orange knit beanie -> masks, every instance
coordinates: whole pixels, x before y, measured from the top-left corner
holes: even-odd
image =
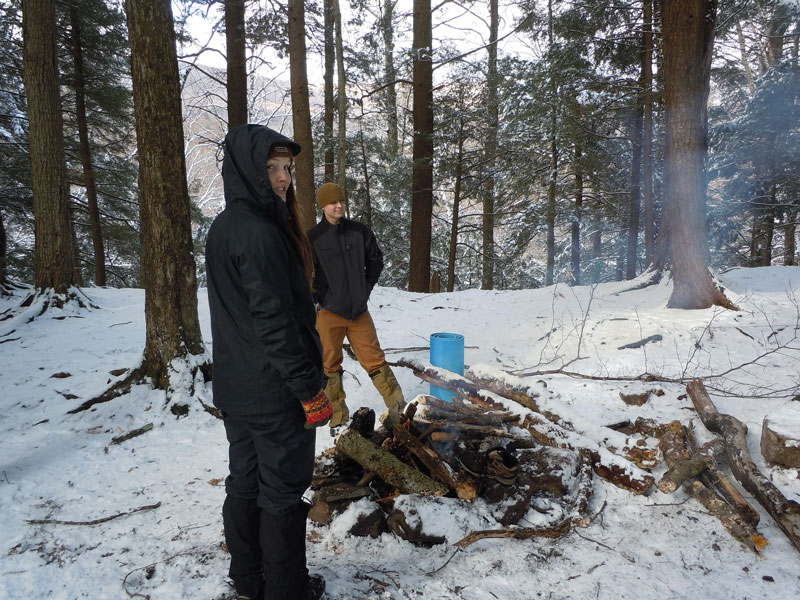
[[[327,182],[320,187],[316,194],[319,208],[321,209],[326,205],[340,201],[344,202],[344,198],[340,187],[338,184],[331,182]]]

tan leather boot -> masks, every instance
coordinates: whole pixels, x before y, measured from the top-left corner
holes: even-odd
[[[346,425],[349,419],[349,411],[345,401],[346,395],[343,388],[342,379],[342,370],[335,372],[325,374],[328,376],[328,381],[325,389],[325,393],[332,405],[333,409],[333,415],[329,424],[332,429],[341,425]]]
[[[369,374],[375,387],[379,391],[383,398],[388,410],[380,417],[380,421],[390,429],[396,424],[400,414],[404,409],[406,404],[400,386],[388,364],[384,364],[380,369]]]

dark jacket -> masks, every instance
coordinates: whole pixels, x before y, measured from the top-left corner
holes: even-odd
[[[373,232],[365,225],[359,222],[343,218],[338,225],[333,225],[323,216],[322,220],[307,233],[312,244],[315,266],[314,291],[314,299],[325,308],[349,320],[353,320],[367,310],[367,303],[369,296],[383,269],[383,256]]]
[[[316,329],[314,304],[301,261],[287,232],[288,211],[284,202],[272,191],[266,171],[267,154],[271,145],[279,141],[299,150],[299,146],[275,131],[262,126],[246,125],[234,129],[226,136],[223,174],[226,208],[211,224],[206,245],[206,266],[213,346],[213,402],[220,410],[233,415],[285,413],[288,405],[294,419],[298,408],[302,412],[300,402],[312,398],[323,386],[322,349]]]

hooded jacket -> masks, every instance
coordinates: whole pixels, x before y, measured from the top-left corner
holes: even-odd
[[[312,246],[315,264],[314,299],[323,307],[349,320],[353,320],[366,311],[370,293],[377,282],[383,269],[383,255],[373,232],[366,225],[343,217],[338,225],[331,224],[324,215],[321,221],[307,233]]]
[[[302,411],[300,402],[310,399],[324,386],[321,343],[315,328],[315,311],[311,293],[302,264],[288,233],[288,210],[282,199],[272,191],[266,169],[269,148],[279,142],[290,146],[295,155],[300,149],[299,145],[275,131],[259,125],[243,125],[230,131],[226,137],[223,176],[226,207],[211,224],[206,243],[206,266],[213,347],[213,384],[214,405],[230,415],[285,414],[287,406]]]

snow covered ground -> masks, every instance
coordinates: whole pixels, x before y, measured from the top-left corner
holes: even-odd
[[[194,396],[177,399],[190,405],[188,416],[173,416],[162,392],[138,385],[127,395],[76,414],[67,413],[123,376],[110,372],[138,366],[144,344],[144,296],[141,290],[85,289],[99,309],[52,309],[28,323],[36,308],[0,322],[0,599],[89,598],[216,599],[230,594],[220,512],[226,472],[226,444],[222,424],[200,407],[211,400],[210,386],[198,385]],[[427,345],[430,333],[447,330],[465,335],[467,365],[492,373],[565,370],[614,378],[649,373],[672,378],[723,375],[705,380],[719,410],[740,418],[749,428],[748,444],[761,469],[789,498],[800,502],[799,471],[767,467],[760,458],[759,441],[763,417],[790,402],[800,380],[799,267],[730,270],[719,278],[741,310],[668,310],[669,283],[630,292],[631,282],[569,288],[563,285],[525,291],[478,291],[425,295],[377,287],[369,305],[388,359],[428,359],[428,352],[408,349]],[[483,540],[457,552],[452,543],[487,524],[485,506],[442,502],[429,507],[437,531],[448,543],[423,550],[388,533],[377,539],[347,536],[354,517],[348,511],[327,527],[309,526],[309,567],[326,578],[329,598],[442,599],[623,599],[676,598],[711,599],[800,598],[800,556],[764,510],[759,530],[771,544],[758,556],[733,539],[716,519],[685,493],[634,495],[595,477],[591,524],[559,539]],[[527,377],[530,385],[547,385],[550,401],[597,426],[643,417],[661,422],[694,420],[701,441],[711,438],[698,419],[682,385],[619,380],[592,380],[556,375]],[[382,401],[357,363],[346,357],[344,381],[351,411],[363,405],[381,411]],[[408,400],[429,389],[404,368],[395,369]],[[663,389],[640,408],[625,405],[618,394]],[[32,520],[93,521],[161,503],[157,506],[92,525],[28,523]],[[199,291],[202,330],[210,347],[206,293]],[[149,423],[153,429],[114,446],[110,440]],[[618,349],[654,334],[663,338],[637,349]],[[318,452],[333,445],[326,430],[317,433]],[[19,305],[19,296],[0,301],[0,313]]]

